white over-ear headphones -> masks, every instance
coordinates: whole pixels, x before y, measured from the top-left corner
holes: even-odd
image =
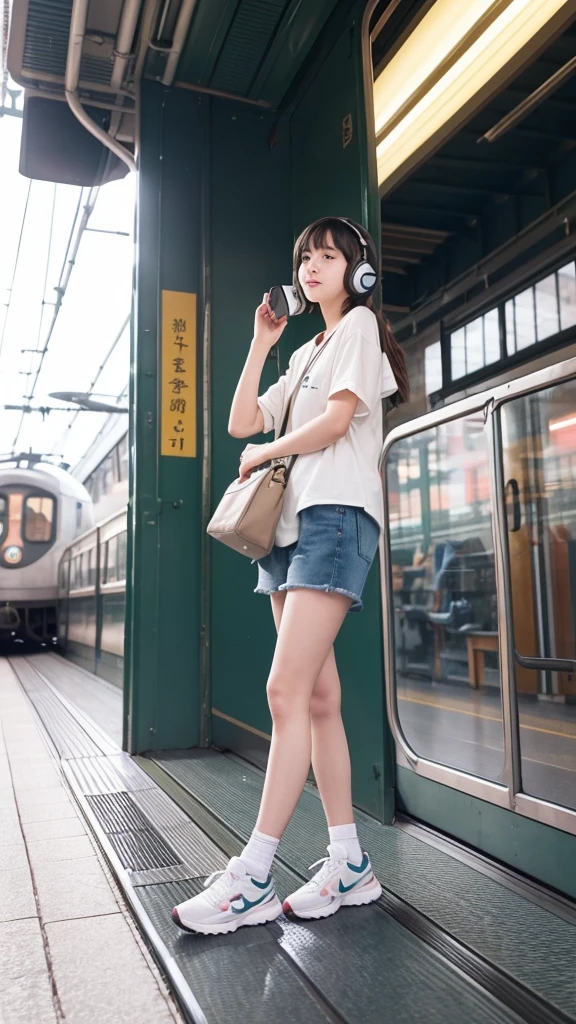
[[[358,295],[364,295],[373,290],[377,283],[377,272],[368,261],[367,256],[367,244],[365,239],[356,225],[346,218],[340,217],[336,218],[348,226],[356,235],[360,242],[362,255],[359,261],[352,265],[348,268],[347,281],[349,290]]]

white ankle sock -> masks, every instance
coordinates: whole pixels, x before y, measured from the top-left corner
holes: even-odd
[[[329,827],[329,831],[330,843],[337,841],[346,846],[348,860],[355,865],[359,865],[362,861],[363,855],[357,835],[356,824],[349,824]]]
[[[248,872],[261,881],[266,880],[280,840],[262,833],[255,829],[239,857],[246,866]]]

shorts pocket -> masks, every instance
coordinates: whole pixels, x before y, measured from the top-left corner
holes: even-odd
[[[356,515],[358,546],[358,552],[359,556],[369,563],[373,562],[378,546],[380,529],[377,523],[366,513],[360,509],[356,509]]]

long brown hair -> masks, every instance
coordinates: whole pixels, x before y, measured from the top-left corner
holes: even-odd
[[[307,300],[299,283],[298,275],[303,253],[311,248],[324,248],[329,232],[334,245],[345,257],[348,267],[344,280],[344,285],[349,295],[342,306],[343,316],[356,306],[366,306],[375,314],[378,325],[381,349],[387,356],[398,387],[397,395],[400,401],[406,402],[409,397],[409,383],[404,352],[394,336],[390,323],[380,310],[375,308],[371,294],[359,295],[351,292],[349,271],[363,255],[358,237],[350,225],[354,225],[366,242],[366,254],[368,262],[376,269],[379,264],[378,255],[372,238],[361,225],[336,217],[325,217],[316,221],[305,229],[297,239],[294,247],[293,270],[293,283],[307,312],[312,313],[317,305]]]

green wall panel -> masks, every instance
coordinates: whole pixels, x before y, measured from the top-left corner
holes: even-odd
[[[287,133],[272,148],[269,143],[274,117],[256,109],[213,100],[211,122],[210,177],[211,371],[211,430],[212,455],[211,510],[215,507],[226,487],[237,474],[239,456],[249,439],[232,439],[227,431],[231,401],[252,340],[255,307],[262,301],[262,295],[272,284],[291,279],[292,221],[288,199],[290,164]],[[215,542],[210,542],[211,574],[211,613],[210,642],[212,706],[236,719],[270,734],[271,726],[265,688],[274,648],[275,634],[269,600],[253,593],[257,578],[257,568],[249,560]],[[278,361],[270,358],[264,368],[261,391],[278,379]],[[224,742],[217,718],[212,723],[214,741]],[[265,441],[261,434],[254,441]]]
[[[129,506],[134,557],[130,559],[131,587],[127,636],[130,642],[127,691],[128,745],[133,752],[192,745],[198,742],[200,714],[199,644],[201,527],[201,446],[196,459],[159,457],[159,360],[161,289],[199,293],[201,285],[201,144],[203,136],[203,108],[197,96],[146,82],[142,86],[139,194],[137,222],[138,256],[136,273],[134,395],[132,418],[134,493]],[[201,321],[198,325],[198,416],[201,423]]]
[[[576,874],[573,867],[576,862],[576,836],[564,832],[432,781],[416,776],[411,770],[397,767],[398,807],[416,818],[519,871],[576,899]]]

